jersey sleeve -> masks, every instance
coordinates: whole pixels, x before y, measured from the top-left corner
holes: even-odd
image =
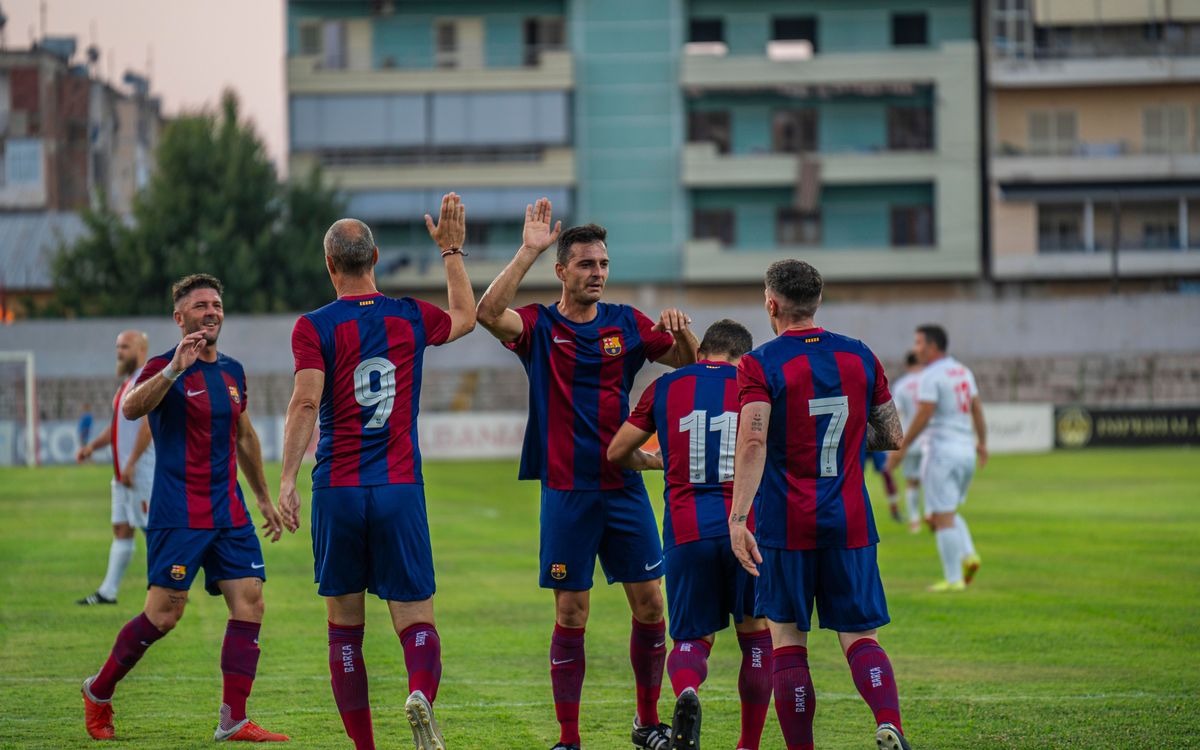
[[[237,381],[241,390],[240,405],[240,410],[239,414],[246,412],[248,405],[248,395],[247,380],[244,368],[239,367]]]
[[[654,322],[640,311],[636,309],[633,310],[639,334],[643,342],[645,357],[651,361],[656,361],[672,348],[675,341],[673,336],[665,331],[654,331]]]
[[[504,346],[517,354],[521,358],[527,357],[531,352],[534,332],[540,313],[537,303],[514,310],[520,316],[522,323],[522,330],[518,338],[510,342],[504,342]]]
[[[451,332],[452,320],[448,313],[435,305],[421,300],[415,300],[422,317],[426,335],[426,343],[430,346],[437,346],[446,343]]]
[[[979,392],[974,374],[971,370],[967,370],[967,381],[969,384],[969,395],[973,398],[978,396]]]
[[[771,402],[770,394],[763,369],[757,359],[749,354],[745,354],[741,359],[738,365],[738,372],[737,379],[739,391],[739,402],[743,408],[751,403],[760,402]]]
[[[654,381],[644,390],[637,404],[628,417],[628,423],[645,432],[652,433],[656,431],[653,413],[657,381]]]
[[[325,362],[321,350],[320,340],[315,326],[307,316],[301,316],[295,323],[292,334],[292,348],[294,360],[294,371],[298,372],[304,369],[313,369],[325,372]]]
[[[156,375],[164,369],[170,363],[170,359],[162,356],[152,358],[146,362],[137,380],[134,384],[134,387],[140,385]]]
[[[919,403],[936,403],[938,399],[937,377],[938,373],[926,370],[919,377],[916,399]]]
[[[872,406],[880,406],[892,400],[892,395],[889,388],[889,384],[887,376],[883,366],[876,356],[872,355],[874,360],[876,375]]]

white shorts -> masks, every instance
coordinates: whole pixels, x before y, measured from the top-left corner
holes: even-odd
[[[919,480],[921,477],[921,466],[923,461],[924,453],[920,450],[910,450],[905,455],[901,462],[901,469],[906,480]]]
[[[926,514],[954,512],[965,502],[968,488],[972,480],[975,469],[975,454],[959,452],[939,452],[927,451],[922,465],[921,476],[923,486]]]
[[[111,518],[113,524],[124,523],[134,527],[144,529],[148,521],[149,507],[153,478],[152,472],[145,472],[145,476],[140,472],[135,475],[134,487],[127,487],[115,479],[111,481],[112,499],[112,509]]]

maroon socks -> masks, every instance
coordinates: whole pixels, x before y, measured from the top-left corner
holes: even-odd
[[[227,730],[246,718],[246,704],[252,688],[260,655],[258,642],[261,624],[242,620],[229,619],[222,648],[220,661],[223,678],[223,692],[221,714],[221,728]]]
[[[753,633],[738,633],[737,637],[742,653],[742,661],[739,674],[738,687],[741,705],[741,734],[736,747],[747,750],[758,750],[771,698],[773,685],[773,653],[770,631],[766,629]]]
[[[362,652],[364,625],[342,626],[330,622],[328,626],[329,664],[333,695],[347,734],[353,742],[356,750],[374,750],[373,731],[368,691],[368,679]]]
[[[636,688],[637,718],[639,726],[655,726],[660,723],[657,706],[661,691],[661,686],[666,655],[666,626],[664,620],[654,624],[645,624],[633,619],[630,643],[630,659],[635,678]]]
[[[886,653],[874,639],[863,638],[853,643],[846,652],[846,656],[854,682],[859,692],[872,711],[877,724],[890,723],[902,732],[897,688],[892,667]]]
[[[788,646],[773,650],[773,682],[775,706],[787,750],[813,750],[813,718],[815,710],[815,694],[808,665],[806,648],[798,646]]]
[[[418,623],[407,628],[400,634],[408,677],[409,693],[420,690],[431,704],[435,701],[442,671],[440,638],[434,626],[426,623]]]
[[[120,631],[108,658],[90,687],[90,691],[95,698],[102,700],[111,699],[116,685],[136,664],[151,645],[165,635],[154,626],[143,612],[128,622]]]
[[[676,640],[667,660],[666,666],[674,694],[677,698],[685,689],[690,688],[697,691],[706,678],[708,669],[707,662],[712,646],[705,640]]]
[[[560,725],[560,742],[564,744],[580,744],[579,723],[579,708],[585,672],[584,628],[569,628],[556,624],[551,641],[550,658],[550,669],[556,717]]]

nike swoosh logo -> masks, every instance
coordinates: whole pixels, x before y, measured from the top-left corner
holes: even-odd
[[[143,646],[148,647],[152,644],[144,640],[143,640],[139,643]]]
[[[205,393],[207,389],[202,389],[195,391],[189,390],[188,389],[186,393],[187,397],[193,397]]]
[[[557,344],[572,343],[571,340],[564,339],[554,336],[552,341]]]
[[[665,641],[666,640],[655,643],[652,648],[659,648],[664,646],[665,645]]]
[[[552,665],[556,665],[554,666],[570,663],[575,661],[576,659],[572,658],[563,660],[552,659]]]
[[[659,561],[653,564],[654,565],[648,564],[644,564],[644,568],[647,572],[653,570],[662,564],[663,560],[659,560]]]
[[[253,569],[260,569],[265,568],[265,564],[263,563],[253,564],[252,562],[251,567]]]

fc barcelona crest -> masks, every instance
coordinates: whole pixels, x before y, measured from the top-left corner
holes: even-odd
[[[602,338],[602,349],[605,354],[611,356],[617,356],[622,352],[623,346],[622,340],[620,335],[615,335]]]
[[[183,565],[172,565],[170,571],[170,577],[176,581],[182,581],[186,576],[187,568]]]
[[[567,575],[567,565],[562,563],[553,563],[550,567],[550,574],[553,579],[561,581],[565,579]]]
[[[236,404],[240,404],[240,395],[237,386],[228,386],[228,390],[232,401]]]

